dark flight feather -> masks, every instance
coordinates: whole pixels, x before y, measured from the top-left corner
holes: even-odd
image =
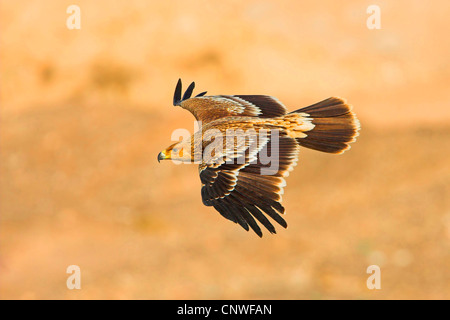
[[[184,101],[190,98],[191,98],[193,91],[195,87],[195,82],[192,82],[186,90],[182,98],[181,93],[182,95],[182,84],[181,79],[179,79],[176,86],[174,94],[173,103],[174,106],[179,106]],[[207,92],[203,92],[199,94],[197,96],[203,96]]]
[[[182,101],[189,99],[191,97],[193,90],[195,87],[195,82],[192,82],[189,86],[185,92],[183,96]]]
[[[179,79],[176,86],[173,99],[173,104],[174,106],[178,106],[181,102],[182,86],[182,84],[181,79]]]

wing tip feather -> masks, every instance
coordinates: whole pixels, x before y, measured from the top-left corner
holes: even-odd
[[[195,82],[192,82],[188,87],[182,97],[182,82],[180,77],[177,82],[176,86],[173,99],[173,105],[176,106],[180,106],[182,102],[190,98],[191,98],[193,91],[195,87]],[[197,95],[196,97],[200,97],[205,95],[207,93],[206,91]]]

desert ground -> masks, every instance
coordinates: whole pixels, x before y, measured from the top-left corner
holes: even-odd
[[[449,1],[394,1],[259,1],[75,1],[81,10],[81,29],[69,29],[66,24],[68,2],[46,1],[0,1],[0,299],[450,299],[450,80]],[[335,95],[348,99],[361,122],[360,137],[344,155],[330,155],[302,148],[297,166],[288,178],[283,200],[288,228],[277,227],[276,236],[266,231],[262,239],[220,216],[213,208],[202,206],[197,165],[157,162],[157,154],[172,143],[171,136],[176,128],[194,129],[194,118],[187,111],[172,106],[173,91],[179,77],[187,84],[196,81],[196,93],[207,90],[209,94],[267,94],[279,98],[291,111]],[[81,289],[69,290],[66,283],[69,265],[79,265],[81,272]],[[367,6],[375,4],[381,9],[381,29],[367,28]],[[367,267],[376,264],[381,270],[381,289],[367,288]]]

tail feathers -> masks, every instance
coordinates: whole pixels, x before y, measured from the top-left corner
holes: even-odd
[[[355,141],[360,127],[359,121],[351,110],[353,108],[342,99],[336,97],[332,97],[310,106],[297,110],[291,113],[306,113],[314,125],[314,128],[310,131],[305,132],[306,137],[302,138],[295,138],[300,145],[312,149],[324,152],[339,154],[350,148],[349,144]]]

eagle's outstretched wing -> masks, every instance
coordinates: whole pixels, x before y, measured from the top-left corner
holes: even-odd
[[[287,224],[281,215],[286,211],[281,204],[281,196],[286,183],[284,179],[297,163],[299,147],[295,139],[284,136],[273,140],[269,134],[267,139],[260,141],[254,152],[245,152],[245,161],[238,161],[243,159],[238,157],[234,163],[227,163],[223,161],[219,166],[202,164],[199,168],[202,185],[201,193],[203,202],[206,206],[213,206],[224,217],[240,225],[248,231],[250,226],[261,238],[262,232],[256,220],[267,228],[272,234],[277,232],[267,216],[286,228]],[[270,153],[271,162],[267,162],[267,157]],[[277,141],[276,147],[272,141]]]
[[[192,98],[191,97],[195,85],[193,81],[182,97],[182,88],[181,79],[179,79],[174,94],[174,106],[179,106],[191,112],[197,120],[206,123],[225,117],[232,116],[247,116],[263,118],[271,118],[284,115],[287,111],[286,107],[277,99],[273,97],[264,95],[227,95],[205,96],[206,92],[203,92]]]

